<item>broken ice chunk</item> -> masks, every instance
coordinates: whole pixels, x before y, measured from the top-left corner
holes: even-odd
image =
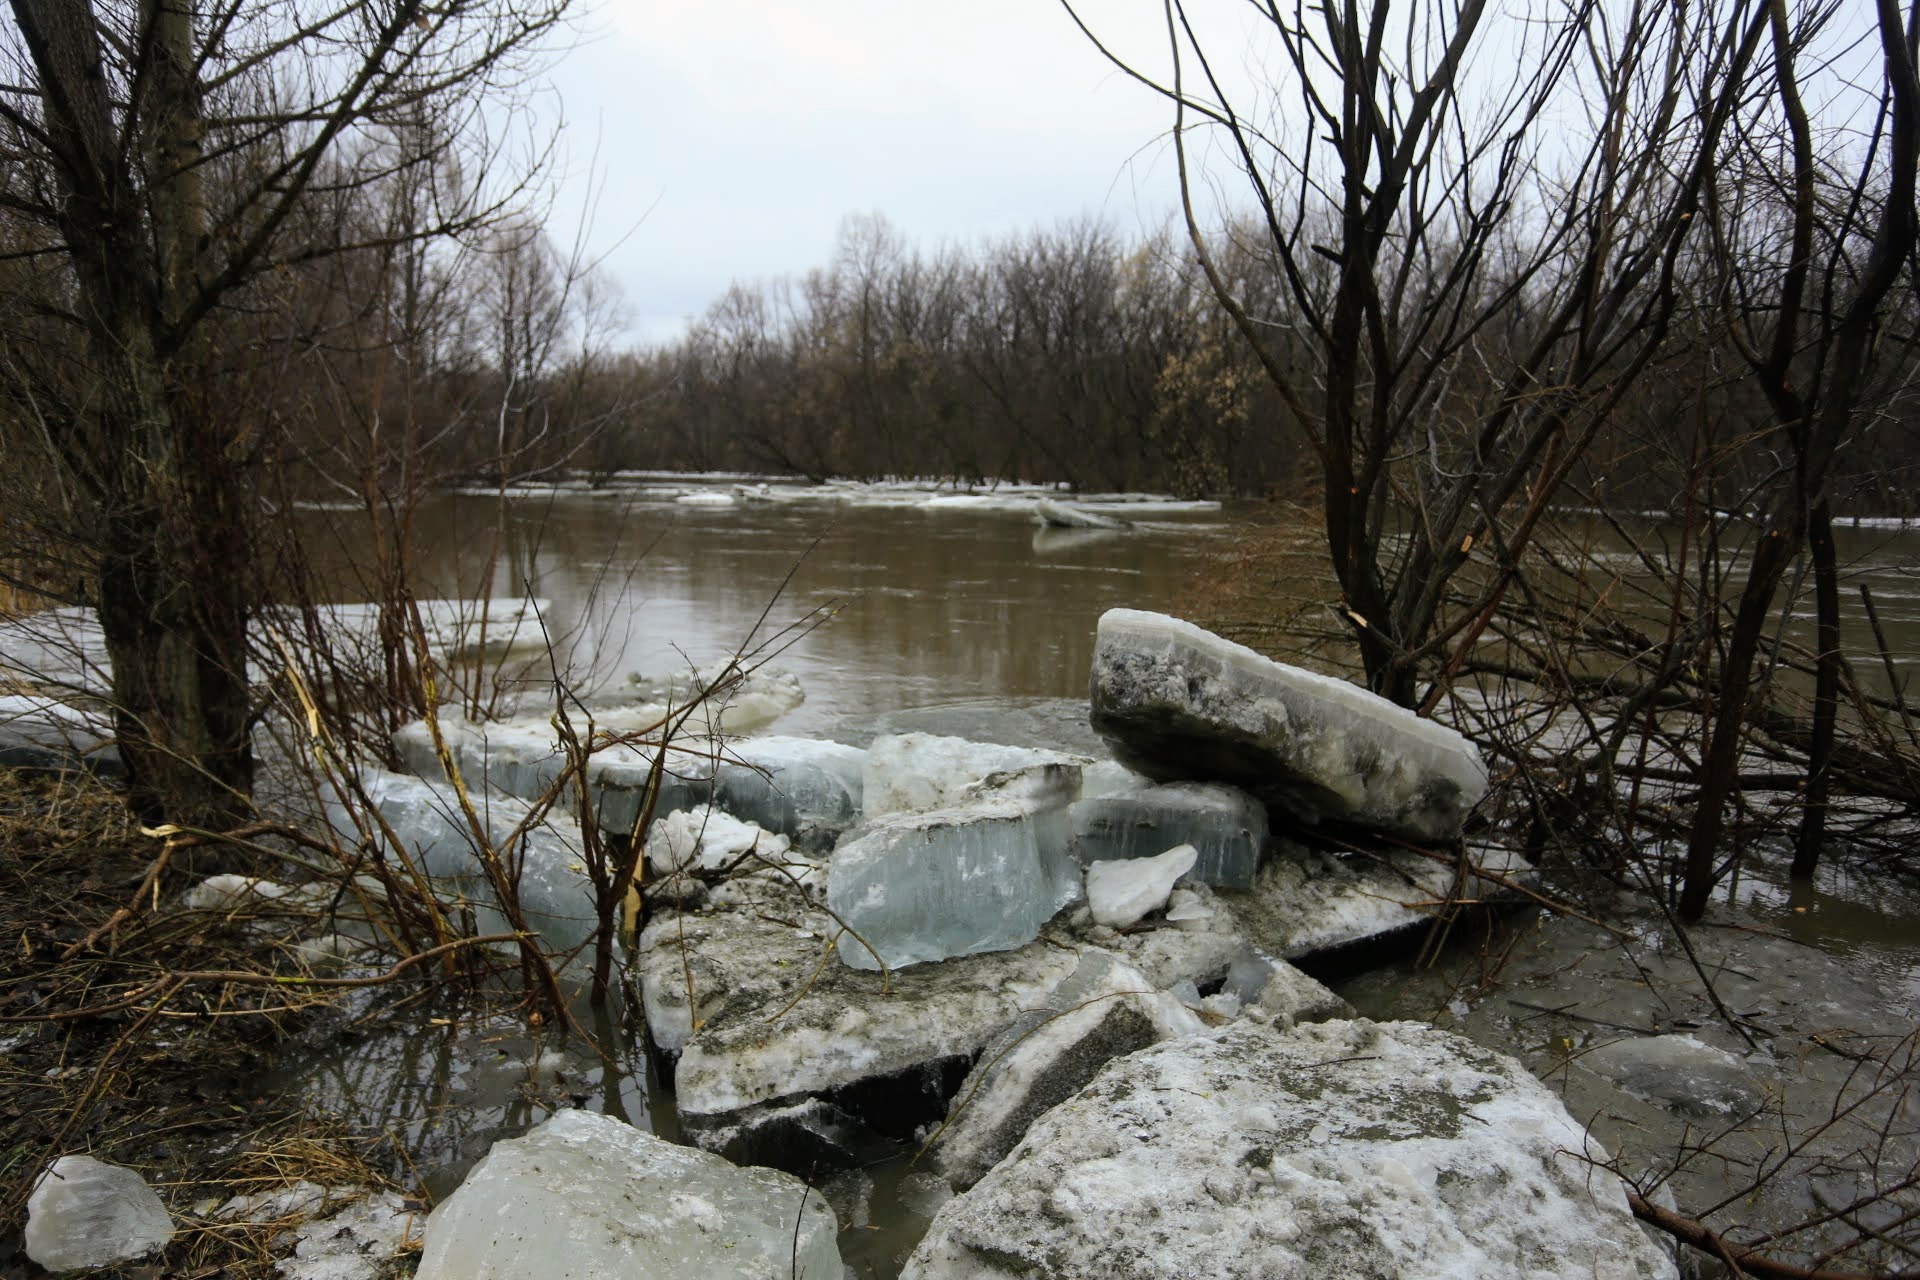
[[[1119,795],[1141,790],[1153,784],[1150,779],[1114,760],[1100,760],[1084,766],[1081,798],[1088,799]]]
[[[257,912],[268,909],[275,902],[297,894],[293,887],[262,878],[245,876],[233,873],[221,873],[206,878],[188,890],[182,897],[182,904],[189,910],[232,913]]]
[[[1167,993],[1157,991],[1144,975],[1106,951],[1085,951],[1076,969],[1046,996],[1041,1007],[1022,1016],[982,1049],[976,1066],[957,1092],[947,1122],[930,1147],[934,1166],[959,1188],[970,1187],[1010,1152],[1038,1116],[1083,1088],[1106,1063],[1168,1037],[1204,1031],[1206,1025]]]
[[[749,739],[726,743],[688,734],[676,738],[663,757],[654,744],[595,745],[585,766],[595,821],[603,830],[625,835],[643,811],[658,760],[661,770],[654,819],[711,801],[737,817],[795,838],[811,848],[825,848],[857,818],[861,807],[864,750],[839,743],[787,737]],[[494,723],[447,717],[439,725],[450,757],[471,790],[492,790],[534,801],[546,795],[565,769],[566,755],[550,722],[529,716]],[[445,775],[428,724],[420,720],[394,732],[395,749],[409,769],[431,780]],[[627,708],[604,711],[595,729],[649,729],[665,711]],[[569,785],[558,798],[565,805],[575,804],[574,788]],[[586,723],[576,725],[585,739]]]
[[[1332,1022],[1278,1031],[1244,1019],[1216,1033],[1166,1040],[1111,1063],[1076,1095],[1037,1118],[1012,1156],[942,1208],[902,1272],[902,1280],[979,1280],[983,1277],[1223,1276],[1363,1280],[1476,1277],[1486,1280],[1674,1280],[1675,1264],[1635,1223],[1619,1181],[1594,1162],[1606,1159],[1554,1094],[1512,1059],[1417,1023]]]
[[[1197,894],[1190,889],[1175,889],[1169,897],[1165,918],[1171,923],[1196,923],[1210,920],[1214,914],[1210,906]]]
[[[595,926],[592,891],[577,838],[550,824],[529,824],[529,806],[515,798],[481,795],[472,796],[488,846],[501,855],[505,872],[516,885],[525,920],[556,950],[569,950],[589,938]],[[361,785],[386,825],[423,872],[473,903],[482,933],[510,929],[488,878],[472,830],[453,788],[418,778],[369,769],[362,772]],[[361,833],[351,810],[336,800],[328,802],[328,820],[343,840],[358,841]]]
[[[673,812],[690,809],[712,799],[712,754],[685,746],[666,752],[663,758],[655,748],[612,746],[593,752],[586,769],[595,822],[602,831],[627,836],[647,809],[650,788],[655,786],[655,762],[659,762],[658,795],[652,802],[652,819],[657,822]]]
[[[1751,1114],[1759,1108],[1763,1096],[1758,1081],[1748,1064],[1732,1054],[1683,1033],[1634,1038],[1630,1037],[1604,1043],[1579,1055],[1579,1066],[1611,1080],[1622,1090],[1644,1100],[1662,1104],[1685,1115],[1706,1120]]]
[[[1161,780],[1215,779],[1234,783],[1310,822],[1326,818],[1422,839],[1451,840],[1487,789],[1488,773],[1474,748],[1457,733],[1346,682],[1280,664],[1184,621],[1137,610],[1111,610],[1099,621],[1091,678],[1092,722],[1123,762]]]
[[[1073,844],[1081,863],[1152,856],[1178,845],[1191,844],[1199,853],[1191,878],[1219,887],[1250,888],[1269,834],[1265,806],[1244,791],[1224,784],[1177,782],[1122,794],[1081,800],[1072,806]]]
[[[307,1221],[292,1231],[293,1254],[275,1263],[278,1280],[380,1280],[405,1268],[405,1256],[417,1250],[418,1215],[393,1191],[382,1191],[360,1198],[346,1208],[322,1218]],[[270,1221],[273,1214],[253,1221]]]
[[[891,967],[1022,946],[1037,936],[1041,926],[1079,894],[1076,869],[1065,852],[1064,810],[1037,812],[1019,801],[996,799],[936,811],[891,815],[872,823],[861,836],[838,848],[829,866],[828,905],[865,943],[848,934],[838,941],[841,958],[855,968],[879,968],[869,946]]]
[[[673,813],[652,825],[645,844],[647,864],[657,876],[680,871],[722,871],[734,866],[747,871],[759,870],[766,862],[783,860],[790,843],[785,836],[774,835],[749,822],[745,822],[706,805]]]
[[[867,817],[951,806],[964,798],[968,790],[996,773],[1010,774],[1041,765],[1081,766],[1085,760],[1058,752],[986,743],[919,733],[909,733],[879,737],[869,746],[863,769],[863,798]],[[1077,770],[1071,782],[1077,792],[1080,781]]]
[[[558,1276],[802,1277],[806,1280],[840,1280],[842,1266],[836,1244],[837,1222],[825,1199],[795,1178],[769,1169],[735,1167],[717,1156],[665,1141],[607,1116],[572,1109],[559,1113],[524,1137],[497,1142],[466,1179],[429,1217],[416,1280],[468,1280],[481,1277]]]
[[[138,1172],[84,1155],[68,1155],[56,1159],[34,1187],[28,1200],[24,1242],[27,1257],[51,1272],[99,1267],[143,1256],[163,1246],[173,1234],[173,1221],[159,1198]]]
[[[648,728],[670,710],[683,707],[695,697],[705,695],[701,706],[694,708],[686,728],[711,735],[751,732],[768,724],[804,703],[806,694],[796,674],[774,667],[743,668],[736,658],[722,658],[699,669],[653,678],[630,672],[628,679],[638,697],[644,699],[636,716],[623,720],[618,712],[600,713],[609,728]]]
[[[826,848],[857,819],[862,807],[865,750],[835,742],[793,737],[764,737],[730,742],[714,777],[714,802],[735,816],[789,836],[805,848]]]
[[[567,757],[549,720],[528,716],[494,723],[449,717],[440,720],[441,739],[470,793],[497,792],[531,801],[542,799],[553,787],[566,767]],[[586,770],[595,821],[603,830],[625,835],[644,809],[658,752],[649,746],[600,746],[589,755]],[[694,749],[689,743],[677,744],[665,755],[654,814],[656,818],[706,801],[712,793],[712,749]],[[433,781],[446,778],[427,722],[417,721],[401,727],[392,735],[396,750],[407,768]],[[562,804],[572,806],[577,797],[571,784],[558,795]],[[576,726],[585,737],[585,724]]]
[[[1193,845],[1183,844],[1154,857],[1098,862],[1086,868],[1086,885],[1088,904],[1095,922],[1113,928],[1125,928],[1167,904],[1175,882],[1195,865],[1198,855]]]
[[[1371,944],[1429,925],[1454,892],[1455,866],[1405,850],[1389,850],[1363,858],[1343,859],[1280,839],[1276,841],[1250,893],[1223,896],[1218,903],[1236,919],[1248,938],[1268,954],[1292,960],[1356,944]]]
[[[463,781],[471,790],[489,789],[531,800],[538,799],[557,781],[564,767],[565,757],[549,722],[529,718],[497,722],[477,721],[459,717],[442,717],[439,721],[440,737]],[[394,731],[392,743],[406,768],[428,779],[441,780],[446,776],[427,721],[412,722]]]

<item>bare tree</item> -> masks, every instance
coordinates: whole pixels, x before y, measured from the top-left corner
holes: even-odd
[[[1657,352],[1676,303],[1673,267],[1765,23],[1758,9],[1730,16],[1686,5],[1573,3],[1500,18],[1482,0],[1403,7],[1362,0],[1250,6],[1278,69],[1267,83],[1242,86],[1221,70],[1182,0],[1166,4],[1167,60],[1160,74],[1105,47],[1068,4],[1075,21],[1124,72],[1169,99],[1189,236],[1209,280],[1320,464],[1327,550],[1344,598],[1340,605],[1374,689],[1406,705],[1416,702],[1422,667],[1448,668],[1477,638],[1515,573],[1520,551],[1570,465]],[[1194,195],[1204,184],[1194,134],[1218,146],[1251,194],[1258,245],[1282,283],[1270,309],[1251,307],[1219,265]],[[1449,613],[1449,584],[1475,556],[1492,563],[1475,599]]]
[[[73,518],[90,554],[88,593],[106,634],[122,748],[142,813],[192,826],[217,826],[247,809],[252,773],[246,645],[255,592],[254,485],[269,429],[223,381],[272,306],[276,274],[353,247],[329,231],[343,222],[299,216],[304,208],[418,166],[452,166],[483,174],[496,146],[480,104],[525,82],[533,58],[563,18],[564,1],[441,5],[405,0],[313,4],[300,0],[11,0],[16,29],[5,39],[6,87],[0,89],[0,146],[9,155],[0,205],[42,256],[58,264],[33,304],[37,342],[85,370],[57,399],[38,398],[33,442],[73,499]],[[467,182],[456,200],[428,209],[425,222],[384,233],[403,240],[484,226],[514,194]],[[429,146],[381,145],[431,119]]]
[[[1763,7],[1770,39],[1769,92],[1753,96],[1741,120],[1743,146],[1711,192],[1708,204],[1726,335],[1749,369],[1773,414],[1777,470],[1755,499],[1764,511],[1725,649],[1688,852],[1681,908],[1684,918],[1700,919],[1715,879],[1726,803],[1735,785],[1758,657],[1778,589],[1794,559],[1810,548],[1816,583],[1818,669],[1806,796],[1792,871],[1797,878],[1810,877],[1819,858],[1831,781],[1841,663],[1838,578],[1828,486],[1836,458],[1866,412],[1886,401],[1890,378],[1911,374],[1912,339],[1882,333],[1902,278],[1911,292],[1917,235],[1916,168],[1920,163],[1920,79],[1916,79],[1916,43],[1920,41],[1920,3],[1911,4],[1903,17],[1896,0],[1875,0],[1872,32],[1880,75],[1877,107],[1865,143],[1846,135],[1823,147],[1804,99],[1807,84],[1840,71],[1810,64],[1809,49],[1842,12],[1840,5],[1770,2]]]

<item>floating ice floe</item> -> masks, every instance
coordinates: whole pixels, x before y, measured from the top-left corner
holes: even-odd
[[[1266,808],[1246,791],[1219,783],[1178,782],[1085,799],[1072,805],[1073,850],[1082,863],[1149,857],[1181,844],[1194,846],[1198,855],[1191,877],[1217,887],[1250,888],[1269,835]]]
[[[744,668],[732,658],[723,658],[696,670],[676,672],[660,678],[631,673],[627,679],[638,701],[630,706],[603,707],[594,712],[599,727],[620,731],[647,730],[671,716],[682,734],[735,735],[757,731],[805,703],[805,691],[797,676],[783,668],[764,666]],[[683,719],[678,713],[698,697],[702,701]]]
[[[540,1276],[676,1276],[747,1280],[791,1276],[798,1280],[842,1280],[835,1215],[821,1196],[796,1178],[769,1169],[737,1167],[718,1157],[657,1138],[613,1118],[582,1111],[562,1111],[522,1138],[497,1141],[457,1190],[430,1214],[416,1280],[482,1280]]]
[[[45,1270],[59,1272],[101,1267],[142,1257],[164,1246],[174,1233],[173,1221],[157,1195],[137,1171],[83,1155],[67,1155],[54,1160],[35,1185],[28,1199],[24,1241],[27,1256]]]
[[[111,665],[103,632],[94,610],[68,607],[0,619],[0,679],[106,696],[112,692]],[[547,636],[540,619],[551,613],[551,602],[542,599],[490,600],[439,599],[415,601],[427,650],[442,664],[473,655],[498,656],[544,646]],[[250,631],[255,650],[278,654],[281,640],[310,671],[325,672],[329,662],[376,667],[383,660],[382,605],[366,602],[313,605],[329,653],[325,659],[308,643],[303,617],[290,607],[269,606],[258,613]],[[413,633],[411,616],[400,624],[411,638]]]
[[[653,471],[619,471],[544,485],[517,486],[507,489],[508,498],[621,497],[666,501],[721,495],[762,502],[803,503],[815,502],[878,508],[922,507],[935,510],[1030,513],[1040,501],[1062,501],[1065,491],[1054,485],[1002,480],[966,486],[939,479],[864,481],[836,479],[814,484],[787,477],[734,472],[688,473]],[[1117,492],[1078,495],[1071,504],[1078,509],[1176,515],[1219,512],[1223,505],[1218,501],[1181,499],[1159,494]],[[497,496],[497,489],[475,487],[469,491],[479,496]]]
[[[1285,1031],[1241,1020],[1215,1033],[1165,1041],[1109,1063],[1081,1092],[1042,1115],[1007,1159],[941,1208],[903,1272],[903,1280],[1022,1277],[1032,1280],[1199,1276],[1236,1280],[1451,1280],[1464,1275],[1489,1280],[1672,1280],[1674,1262],[1641,1232],[1605,1159],[1555,1096],[1514,1060],[1422,1024],[1349,1021],[1301,1025]]]
[[[1736,1056],[1684,1033],[1641,1037],[1630,1036],[1585,1050],[1577,1057],[1578,1066],[1614,1082],[1617,1087],[1637,1097],[1704,1120],[1748,1117],[1760,1108],[1764,1095],[1753,1070]]]
[[[1050,527],[1112,531],[1123,531],[1134,528],[1132,521],[1117,516],[1091,510],[1084,507],[1055,501],[1044,497],[1035,501],[1036,516],[1040,523]]]
[[[1444,840],[1454,837],[1488,786],[1487,768],[1461,735],[1346,682],[1280,664],[1193,625],[1164,615],[1116,608],[1099,619],[1091,679],[1092,720],[1122,761],[1160,780],[1200,779],[1231,782],[1311,823],[1327,819],[1421,839]]]

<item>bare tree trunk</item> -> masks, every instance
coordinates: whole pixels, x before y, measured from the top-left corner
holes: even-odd
[[[1690,838],[1679,910],[1684,920],[1697,922],[1704,913],[1714,881],[1715,860],[1724,828],[1726,802],[1737,780],[1740,748],[1744,739],[1753,668],[1777,590],[1805,532],[1804,506],[1797,488],[1788,503],[1786,517],[1763,535],[1750,566],[1723,659],[1716,711],[1701,774],[1701,784]]]
[[[1712,889],[1725,808],[1737,778],[1755,655],[1779,583],[1806,536],[1815,510],[1826,511],[1826,474],[1851,425],[1869,367],[1883,306],[1920,238],[1920,213],[1916,209],[1916,179],[1920,164],[1920,81],[1912,49],[1920,33],[1920,0],[1916,0],[1904,25],[1896,0],[1875,0],[1887,93],[1886,191],[1857,282],[1838,308],[1839,321],[1819,344],[1824,360],[1809,376],[1793,377],[1811,260],[1815,214],[1815,170],[1810,125],[1799,95],[1794,43],[1782,1],[1771,4],[1777,94],[1785,114],[1794,157],[1793,246],[1777,292],[1777,316],[1768,353],[1747,355],[1777,413],[1794,460],[1786,490],[1751,562],[1722,670],[1718,707],[1707,746],[1688,848],[1680,912],[1687,922],[1700,920]],[[1744,341],[1736,324],[1729,328],[1736,343]],[[1829,638],[1819,640],[1826,662]],[[1729,263],[1730,274],[1748,264]],[[1803,397],[1800,385],[1816,389]]]
[[[102,437],[120,446],[122,485],[104,516],[99,547],[98,610],[112,665],[118,734],[136,808],[144,819],[214,830],[229,825],[249,812],[253,766],[250,733],[252,707],[246,673],[247,605],[251,592],[247,492],[205,430],[183,429],[151,368],[139,369],[128,359],[129,379],[140,391],[103,425]]]
[[[1841,655],[1838,578],[1830,504],[1823,500],[1811,511],[1808,535],[1816,588],[1816,683],[1805,798],[1790,874],[1796,880],[1810,879],[1817,867],[1823,844],[1832,779],[1831,775],[1837,726],[1837,708]]]
[[[102,34],[90,0],[12,0],[38,76],[55,174],[65,195],[61,221],[75,271],[78,307],[95,366],[104,373],[88,421],[71,423],[60,444],[71,470],[90,479],[96,513],[96,603],[112,666],[118,732],[136,809],[145,819],[198,827],[224,827],[248,811],[251,782],[250,705],[245,666],[250,509],[233,442],[190,404],[181,375],[196,370],[197,347],[177,340],[207,228],[199,174],[202,128],[191,8],[149,0],[140,12],[147,48],[139,84],[147,108],[136,141],[147,184],[144,201],[117,132],[102,63]]]

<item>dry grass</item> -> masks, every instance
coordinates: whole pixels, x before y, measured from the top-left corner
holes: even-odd
[[[290,1223],[227,1225],[180,1213],[183,1208],[309,1180],[323,1186],[388,1187],[380,1169],[404,1163],[382,1146],[388,1138],[353,1135],[284,1101],[254,1092],[284,1032],[326,1009],[329,994],[259,980],[174,982],[171,975],[224,970],[252,977],[284,961],[243,922],[164,908],[181,886],[164,881],[133,904],[160,845],[137,829],[115,792],[89,775],[33,775],[0,770],[0,943],[8,958],[0,979],[0,1225],[0,1278],[28,1274],[17,1234],[31,1186],[52,1156],[85,1152],[138,1170],[162,1191],[182,1224],[161,1265],[129,1267],[125,1275],[269,1276],[272,1246]],[[109,931],[102,927],[130,904],[138,907]]]

